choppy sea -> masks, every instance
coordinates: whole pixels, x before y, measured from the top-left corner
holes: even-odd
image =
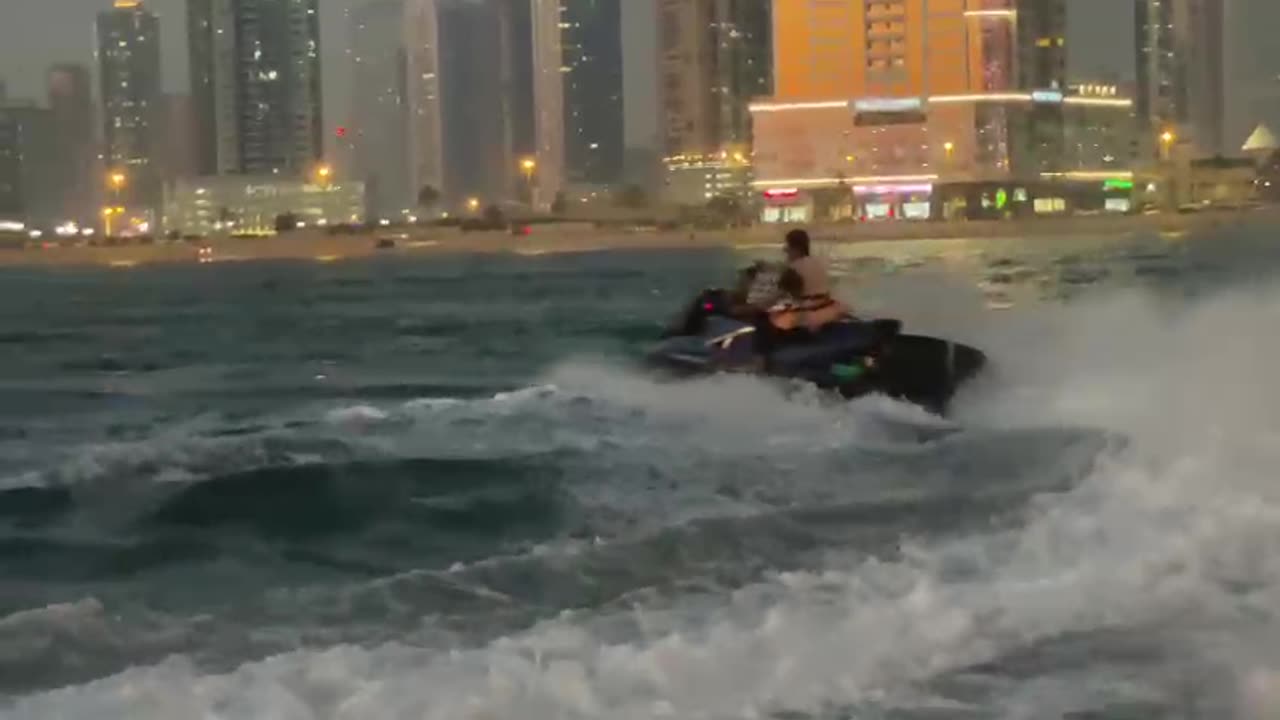
[[[992,355],[992,370],[964,391],[946,420],[880,398],[838,403],[805,388],[737,376],[675,384],[646,375],[637,358],[688,296],[769,250],[376,259],[344,263],[282,262],[109,269],[0,269],[0,718],[472,720],[1041,719],[1280,718],[1280,231],[1256,226],[1192,235],[901,242],[824,248],[844,296],[864,315],[902,318],[910,329],[973,343]]]

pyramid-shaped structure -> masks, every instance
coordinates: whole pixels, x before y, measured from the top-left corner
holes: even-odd
[[[1242,148],[1242,152],[1265,152],[1280,149],[1280,145],[1275,136],[1265,124],[1260,124],[1249,137]]]

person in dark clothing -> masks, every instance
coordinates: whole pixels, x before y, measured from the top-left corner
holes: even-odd
[[[755,323],[758,349],[767,357],[776,349],[784,345],[802,341],[811,335],[808,329],[793,323],[779,322],[779,317],[789,316],[795,312],[785,299],[782,303],[757,314]],[[777,288],[785,298],[800,298],[803,294],[804,282],[802,276],[792,268],[788,268],[779,275]]]

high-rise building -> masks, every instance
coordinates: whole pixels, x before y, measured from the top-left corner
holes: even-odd
[[[352,148],[350,175],[366,183],[371,217],[388,218],[413,205],[416,194],[410,187],[410,158],[405,151],[408,129],[408,92],[406,72],[407,56],[401,37],[405,16],[405,0],[375,0],[353,11],[349,30],[352,68],[352,104],[350,118],[343,131]]]
[[[616,183],[621,177],[625,151],[620,0],[509,0],[517,8],[509,25],[514,66],[511,81],[516,158],[523,171],[522,194],[544,207],[569,183],[597,185]],[[532,152],[527,152],[522,127],[528,120],[532,120]]]
[[[472,198],[483,204],[497,203],[511,197],[517,169],[512,144],[509,81],[511,64],[505,3],[501,0],[439,0],[437,8],[438,70],[440,77],[440,103],[442,124],[443,190],[445,197],[456,203],[469,203]]]
[[[306,177],[322,161],[324,149],[318,0],[188,0],[188,19],[191,83],[196,115],[199,121],[200,163],[202,174],[269,174]]]
[[[565,179],[566,145],[566,85],[561,72],[563,60],[563,37],[560,27],[560,0],[531,0],[532,14],[530,28],[532,57],[533,117],[535,136],[534,154],[536,166],[525,179],[534,185],[528,193],[531,204],[550,206],[563,191]],[[528,158],[519,160],[524,165]]]
[[[90,227],[97,215],[97,199],[102,177],[97,158],[90,68],[76,64],[60,64],[51,68],[47,76],[48,101],[52,116],[53,131],[57,144],[56,171],[59,179],[61,214],[63,218]]]
[[[659,138],[665,158],[664,194],[667,200],[681,204],[700,203],[719,194],[741,194],[750,178],[750,151],[753,129],[749,107],[752,100],[765,98],[774,92],[774,82],[782,82],[773,61],[773,53],[786,51],[784,35],[789,17],[787,12],[812,3],[771,4],[749,0],[658,0],[658,52]],[[841,72],[850,75],[848,63],[844,61]]]
[[[1066,0],[1015,0],[1009,4],[1016,12],[1018,60],[1018,87],[1026,89],[1064,90],[1067,85],[1067,17]]]
[[[621,0],[560,0],[559,20],[562,61],[566,176],[570,182],[605,184],[617,182],[622,176],[624,149],[623,70],[621,27]]]
[[[199,145],[197,135],[198,121],[195,115],[193,99],[189,94],[165,94],[163,101],[163,117],[164,139],[161,157],[161,165],[165,182],[169,184],[181,179],[195,177],[200,174],[198,151]]]
[[[9,223],[22,223],[34,228],[47,228],[64,220],[58,191],[59,187],[57,140],[51,111],[37,107],[34,103],[9,101],[0,102],[0,220]]]
[[[773,94],[773,32],[771,4],[757,0],[717,0],[715,76],[717,82],[713,88],[718,102],[716,113],[722,143],[733,145],[748,145],[751,138],[751,119],[749,102]]]
[[[1138,91],[1137,100],[1138,117],[1146,137],[1145,145],[1153,152],[1158,151],[1163,137],[1175,138],[1190,143],[1197,154],[1217,154],[1223,150],[1225,127],[1225,10],[1223,0],[1135,0],[1135,19]]]
[[[156,15],[148,10],[137,0],[115,0],[114,7],[99,14],[97,25],[97,55],[100,72],[103,130],[103,162],[111,176],[121,178],[112,189],[112,199],[142,210],[153,210],[161,204],[161,190],[158,154],[162,141],[162,94],[159,21]]]
[[[749,143],[750,135],[749,101],[774,93],[774,82],[786,83],[781,74],[790,64],[775,66],[772,57],[775,46],[779,52],[788,52],[785,35],[789,21],[809,19],[789,12],[799,9],[807,11],[809,3],[780,3],[781,11],[776,19],[769,3],[746,0],[658,0],[660,124],[659,131],[667,156],[707,155],[720,152],[727,146]],[[841,36],[840,43],[852,43],[852,38]],[[834,86],[825,89],[839,95],[839,89]],[[797,92],[797,87],[784,91],[789,96]],[[780,34],[775,43],[773,32],[776,27]],[[846,62],[839,66],[850,76]]]
[[[505,0],[502,9],[503,33],[504,43],[507,47],[506,105],[511,129],[512,152],[519,158],[524,159],[535,156],[537,149],[535,36],[534,21],[542,0]],[[556,66],[554,71],[559,72],[560,68]]]
[[[406,147],[409,187],[415,198],[426,187],[440,194],[444,188],[444,147],[441,93],[440,54],[438,4],[437,0],[406,0],[403,39],[406,56],[406,76],[407,130]]]

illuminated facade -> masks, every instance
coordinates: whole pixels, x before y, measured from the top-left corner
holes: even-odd
[[[941,198],[950,187],[970,216],[994,209],[970,198],[970,188],[995,187],[1016,180],[1024,183],[1031,206],[1036,183],[1078,180],[1095,184],[1111,177],[1129,178],[1132,150],[1132,102],[1126,98],[1086,96],[1039,90],[930,96],[925,98],[877,98],[789,103],[761,103],[754,106],[756,137],[754,152],[755,186],[763,192],[852,188],[855,197],[901,218],[906,197],[896,197],[899,186],[913,196],[925,193]],[[1061,118],[1062,135],[1046,155],[1034,130],[1039,115],[1050,111]],[[805,202],[805,192],[782,198]],[[934,205],[934,216],[946,210],[938,201]]]
[[[702,205],[717,197],[727,197],[746,199],[751,193],[754,175],[750,158],[741,152],[731,153],[726,151],[721,153],[674,156],[666,159],[665,193],[668,199],[676,203],[693,206]]]
[[[861,218],[986,217],[1068,209],[1073,203],[1063,197],[1040,203],[1045,184],[1079,181],[1096,187],[1109,178],[1124,183],[1130,166],[1132,102],[1120,97],[1070,91],[1066,85],[1065,0],[836,0],[805,2],[775,1],[775,93],[771,100],[753,104],[755,186],[765,194],[766,219],[796,220],[787,207],[809,206],[820,216]]]
[[[124,185],[112,189],[112,200],[122,204],[148,209],[157,207],[160,200],[161,171],[158,163],[163,140],[163,117],[159,25],[158,18],[135,0],[116,0],[114,7],[99,14],[97,24],[97,51],[103,112],[103,152],[105,165],[110,173],[123,173]]]
[[[1001,91],[1019,87],[1061,88],[1065,72],[1065,0],[831,0],[824,2],[774,2],[776,98],[794,100],[829,99],[835,97],[913,97]]]
[[[170,186],[166,194],[164,223],[167,230],[184,235],[211,236],[274,234],[278,216],[292,214],[307,227],[364,223],[364,184],[359,182],[346,182],[320,185],[298,179],[281,178],[275,175],[259,176],[234,175],[180,180]]]

